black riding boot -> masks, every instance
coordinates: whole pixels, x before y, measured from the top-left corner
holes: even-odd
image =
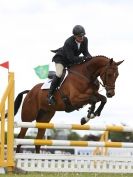
[[[57,76],[56,75],[52,81],[49,91],[48,96],[48,103],[49,105],[53,105],[57,102],[56,101],[53,95],[56,89],[60,84],[61,78],[60,78]]]

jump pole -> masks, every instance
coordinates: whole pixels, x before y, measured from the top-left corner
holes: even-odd
[[[63,129],[80,130],[88,130],[101,131],[105,131],[122,132],[133,132],[133,127],[126,126],[112,125],[93,125],[89,124],[85,125],[73,124],[61,124],[45,123],[29,122],[15,122],[15,125],[14,123],[15,128],[21,128],[19,127],[28,128],[36,128],[43,129],[45,128],[50,129],[54,129],[54,128],[59,129]]]
[[[49,140],[33,139],[15,139],[14,141],[15,145],[40,145],[57,146],[71,146],[88,147],[104,147],[121,148],[133,148],[133,143],[119,142],[103,142],[87,141],[70,141],[64,140],[66,141],[62,140]]]

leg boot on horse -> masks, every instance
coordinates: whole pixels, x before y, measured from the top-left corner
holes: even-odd
[[[50,105],[54,105],[56,102],[54,97],[54,93],[57,88],[60,84],[61,78],[60,78],[57,76],[56,75],[52,81],[48,95],[48,104]]]

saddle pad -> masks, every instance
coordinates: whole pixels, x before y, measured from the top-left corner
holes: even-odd
[[[49,89],[52,81],[52,79],[47,78],[43,80],[45,81],[44,82],[41,88],[42,89]]]
[[[44,82],[41,88],[42,89],[50,89],[50,84],[51,86],[52,79],[47,78],[43,80],[45,81]],[[60,85],[61,86],[66,78],[66,77],[68,74],[68,73],[67,71],[63,80]]]

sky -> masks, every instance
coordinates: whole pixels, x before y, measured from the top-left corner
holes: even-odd
[[[14,72],[15,76],[15,97],[23,90],[30,89],[35,85],[44,81],[39,79],[35,73],[33,68],[39,65],[50,64],[50,70],[55,70],[54,64],[52,61],[53,53],[50,52],[51,49],[56,49],[62,46],[67,38],[72,35],[72,29],[76,24],[84,26],[88,40],[88,49],[92,56],[103,55],[113,59],[117,62],[118,61],[125,60],[119,67],[119,76],[116,82],[116,95],[112,98],[109,99],[100,117],[90,120],[90,124],[120,124],[133,125],[133,103],[132,105],[133,96],[132,92],[133,88],[132,80],[133,72],[133,15],[133,1],[129,0],[92,0],[46,0],[0,0],[0,64],[8,60],[10,64],[9,72]],[[80,119],[87,114],[88,105],[79,111],[74,111],[73,113],[57,112],[51,122],[62,123],[80,123]],[[0,92],[2,97],[7,81],[7,70],[0,67],[1,83]],[[20,121],[20,111],[15,120]],[[105,90],[101,87],[100,93],[105,94]]]

